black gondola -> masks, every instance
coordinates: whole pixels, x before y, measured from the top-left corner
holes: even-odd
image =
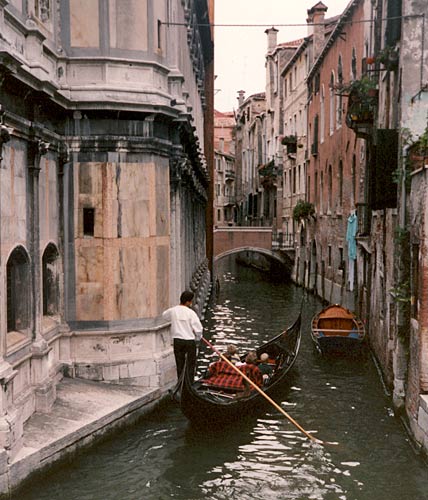
[[[199,423],[204,424],[208,421],[213,422],[229,422],[249,414],[255,410],[266,405],[266,401],[262,394],[255,390],[251,390],[249,395],[233,394],[204,385],[203,379],[199,379],[192,383],[187,370],[183,370],[183,375],[180,379],[174,392],[178,397],[182,411],[189,420]],[[270,358],[274,360],[273,373],[262,389],[267,395],[271,396],[285,380],[287,374],[294,364],[299,350],[301,338],[301,313],[295,322],[283,332],[256,349],[258,357],[263,353],[268,353]]]

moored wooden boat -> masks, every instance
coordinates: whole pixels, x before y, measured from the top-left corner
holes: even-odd
[[[196,423],[204,424],[208,421],[212,423],[230,422],[234,420],[239,419],[253,411],[266,406],[266,401],[262,394],[255,390],[251,390],[247,395],[235,394],[205,385],[202,378],[192,383],[188,373],[184,370],[183,375],[179,381],[175,392],[179,395],[180,406],[185,416]],[[270,358],[274,362],[273,373],[262,389],[266,394],[271,396],[284,382],[287,374],[294,364],[299,350],[301,338],[301,313],[289,328],[256,349],[258,357],[263,353],[268,353]]]
[[[365,328],[363,322],[359,319],[349,310],[337,304],[326,307],[316,314],[312,320],[311,337],[318,351],[322,353],[343,353],[350,354],[359,353],[365,339]]]

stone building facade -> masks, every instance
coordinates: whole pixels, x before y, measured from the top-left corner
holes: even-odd
[[[351,275],[355,270],[350,268],[356,263],[348,258],[349,253],[346,238],[348,217],[355,209],[361,193],[360,186],[361,172],[364,166],[364,144],[345,123],[345,97],[340,88],[361,77],[361,62],[365,55],[363,42],[364,23],[358,23],[364,16],[362,4],[358,5],[354,2],[348,8],[345,14],[347,20],[356,20],[355,24],[338,22],[319,52],[314,51],[314,61],[308,74],[308,121],[307,144],[308,157],[307,170],[306,200],[314,205],[314,217],[307,218],[303,240],[306,251],[305,261],[300,263],[305,268],[304,281],[310,289],[315,289],[319,295],[330,302],[337,302],[354,309],[355,278]],[[322,31],[325,6],[319,2],[311,11],[318,11],[316,31]],[[314,39],[319,36],[314,31]],[[319,34],[325,40],[324,33]]]
[[[235,117],[233,112],[223,112],[215,111],[214,120],[214,205],[214,225],[216,226],[236,224],[237,220],[236,191],[235,152]]]
[[[266,111],[266,98],[265,93],[258,93],[245,98],[244,91],[240,91],[238,100],[239,104],[236,119],[236,157],[235,161],[236,175],[236,187],[238,214],[238,225],[258,226],[262,224],[262,187],[258,167],[267,161],[266,144],[264,140],[265,132],[264,124]]]
[[[371,349],[378,363],[397,410],[409,425],[417,443],[428,452],[428,371],[427,300],[426,183],[425,174],[428,161],[428,56],[428,41],[422,18],[426,2],[406,0],[353,0],[338,18],[325,19],[328,5],[319,2],[308,10],[309,33],[276,76],[276,28],[267,30],[268,44],[265,111],[260,111],[255,120],[248,122],[250,99],[240,104],[237,127],[237,178],[242,179],[237,186],[244,200],[242,223],[251,226],[260,217],[265,187],[255,173],[255,164],[264,166],[276,155],[283,157],[282,183],[276,180],[277,234],[282,231],[281,246],[278,237],[273,242],[273,250],[295,250],[294,277],[296,282],[315,292],[326,301],[340,303],[352,309],[365,321]],[[291,224],[296,198],[304,200],[306,212]],[[282,136],[283,148],[278,150],[272,144]],[[274,95],[277,75],[282,94]],[[290,246],[284,245],[284,234],[290,234]],[[355,232],[348,233],[348,227],[356,222]],[[306,116],[299,122],[300,108]],[[267,222],[275,228],[275,218]],[[299,164],[304,169],[298,174]]]
[[[266,160],[257,166],[262,186],[264,223],[273,226],[274,243],[282,245],[283,225],[283,200],[284,186],[283,180],[285,153],[282,141],[288,124],[285,120],[285,87],[282,83],[282,71],[294,54],[301,41],[295,41],[277,44],[277,36],[278,30],[271,28],[266,30],[267,38],[267,51],[265,63],[266,69],[266,112],[264,137],[266,153]]]
[[[49,411],[55,399],[56,385],[64,375],[106,382],[125,382],[166,389],[174,382],[175,372],[168,324],[160,319],[161,311],[177,302],[181,290],[190,286],[196,293],[196,306],[201,314],[210,281],[205,241],[209,208],[212,141],[206,118],[212,111],[213,39],[208,23],[213,2],[140,0],[80,0],[30,1],[0,0],[0,142],[1,150],[0,187],[0,383],[2,387],[0,444],[8,462],[20,451],[24,423],[36,411]]]

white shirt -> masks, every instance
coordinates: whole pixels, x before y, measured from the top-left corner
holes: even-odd
[[[171,321],[171,330],[172,338],[178,338],[186,340],[195,340],[199,341],[201,339],[203,328],[198,316],[195,311],[188,307],[183,305],[179,305],[172,307],[163,312],[162,317],[167,320]]]

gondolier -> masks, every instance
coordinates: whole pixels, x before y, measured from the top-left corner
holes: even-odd
[[[196,342],[199,342],[202,336],[203,327],[197,314],[191,307],[194,295],[194,293],[186,290],[180,295],[180,304],[164,311],[162,317],[171,322],[171,335],[173,339],[174,354],[175,358],[178,378],[179,379],[184,367],[187,356],[187,366],[192,379],[194,375],[196,360]]]
[[[257,360],[262,353],[267,353],[272,366],[273,373],[266,384],[262,386],[262,375],[259,373],[259,384],[241,370],[242,366],[238,367],[232,363],[226,363],[227,356],[221,355],[222,362],[220,367],[224,378],[215,370],[214,376],[219,378],[208,383],[205,376],[195,381],[191,380],[188,372],[183,374],[176,387],[175,391],[180,393],[179,403],[184,415],[197,425],[202,423],[213,422],[216,426],[221,422],[226,423],[238,420],[251,412],[263,406],[266,402],[266,398],[274,394],[282,385],[295,362],[299,350],[301,338],[301,313],[292,325],[257,348],[255,356]],[[223,369],[226,364],[231,370],[228,375],[232,375],[232,369],[236,374],[233,380],[239,380],[239,385],[231,384],[225,390],[224,383],[227,376]],[[242,391],[245,386],[242,382],[242,378],[248,382],[254,390]],[[202,339],[204,343],[215,349],[206,339]],[[254,364],[253,369],[259,370]],[[220,352],[215,351],[220,356]]]

